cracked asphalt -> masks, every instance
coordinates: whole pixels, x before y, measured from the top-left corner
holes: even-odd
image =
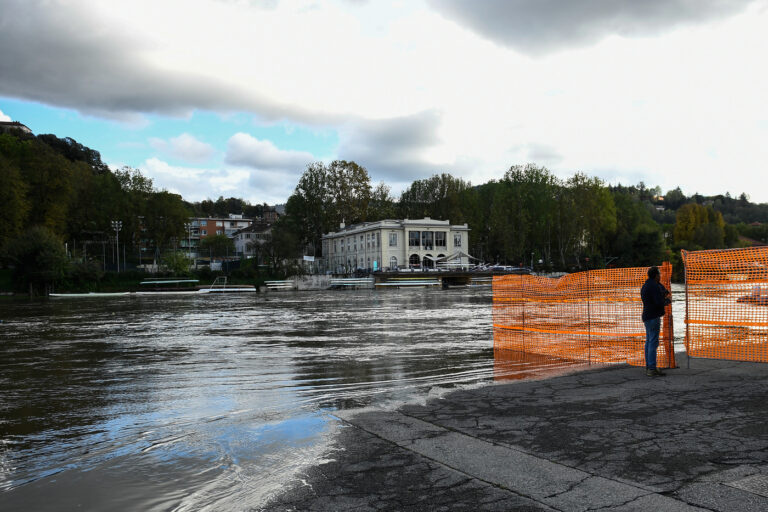
[[[339,420],[345,425],[327,462],[311,468],[265,506],[263,510],[551,510],[574,511],[611,510],[665,510],[768,511],[768,364],[693,359],[688,370],[686,355],[677,354],[679,369],[669,370],[666,378],[646,378],[642,368],[619,366],[587,370],[543,380],[518,381],[451,393],[422,405],[407,405],[396,411],[338,412]]]

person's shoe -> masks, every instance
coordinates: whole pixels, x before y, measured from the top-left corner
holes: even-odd
[[[646,369],[646,376],[649,377],[656,377],[656,370],[652,369]]]
[[[658,369],[654,369],[653,372],[654,372],[654,376],[659,377],[667,376],[665,375],[667,374]]]

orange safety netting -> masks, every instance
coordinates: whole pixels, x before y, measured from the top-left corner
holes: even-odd
[[[570,274],[557,279],[526,275],[495,276],[493,282],[493,305],[494,347],[573,360],[600,363],[626,363],[637,366],[645,366],[644,349],[645,337],[640,290],[647,277],[648,267],[598,270]],[[667,305],[659,344],[657,366],[667,368],[675,366],[673,346],[671,307]],[[672,270],[670,263],[665,263],[660,267],[662,284],[669,290]]]
[[[702,251],[682,251],[686,277],[686,350],[689,356],[695,357],[750,361],[768,362],[768,247],[755,247],[751,248]]]
[[[589,363],[550,356],[504,349],[494,347],[494,381],[508,381],[532,379],[544,379],[566,374],[576,370],[585,368]]]

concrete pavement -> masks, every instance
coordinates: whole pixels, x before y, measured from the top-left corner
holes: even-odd
[[[458,391],[423,405],[407,405],[397,411],[339,412],[338,417],[346,425],[328,462],[312,468],[264,508],[270,510],[663,510],[768,511],[768,364],[693,359],[689,370],[685,355],[678,354],[679,369],[669,370],[667,378],[646,378],[643,369],[623,366],[594,369],[547,379],[494,385],[467,391]]]

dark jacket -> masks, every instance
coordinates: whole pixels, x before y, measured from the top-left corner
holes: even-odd
[[[641,288],[641,296],[643,304],[642,318],[643,322],[663,316],[665,306],[671,302],[665,298],[667,291],[665,287],[653,279],[648,279]]]

